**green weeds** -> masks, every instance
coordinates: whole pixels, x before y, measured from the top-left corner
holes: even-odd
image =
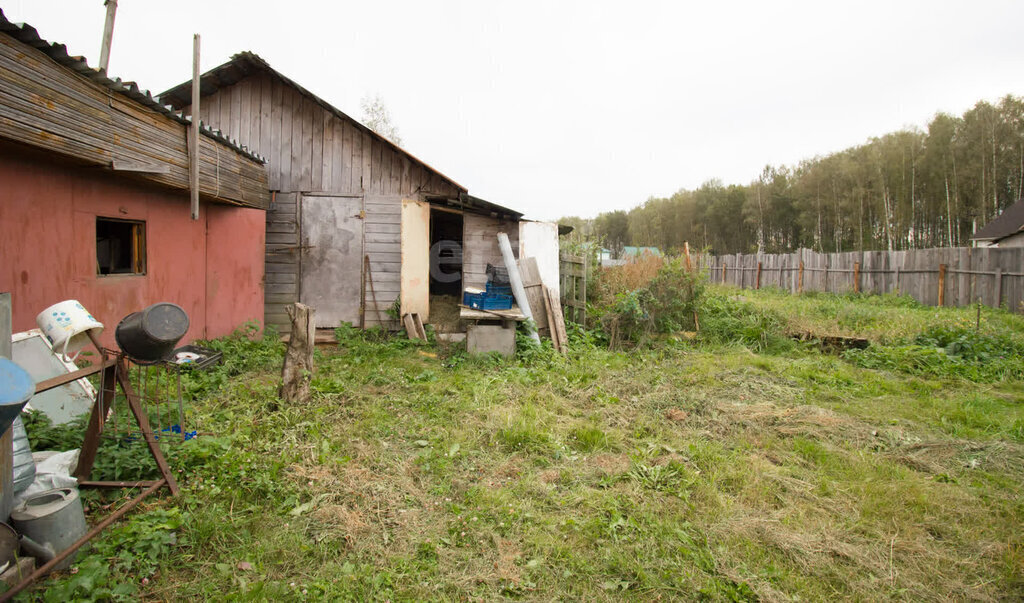
[[[59,574],[31,594],[46,599],[458,600],[531,599],[829,600],[1018,599],[1024,596],[1024,506],[1024,381],[1011,365],[1021,361],[1022,319],[1003,313],[986,313],[976,333],[971,312],[919,307],[903,298],[806,295],[709,287],[699,299],[700,335],[660,341],[656,336],[626,352],[609,351],[607,334],[569,325],[570,351],[564,355],[522,339],[516,358],[471,358],[459,349],[340,326],[337,347],[318,350],[313,399],[301,407],[282,406],[276,398],[281,346],[245,338],[216,343],[253,356],[197,380],[190,419],[206,435],[171,449],[170,462],[181,471],[182,497],[153,497],[82,552],[75,574]],[[828,356],[789,338],[793,332],[857,335],[872,341],[867,351]],[[29,433],[40,442],[71,443],[71,430],[47,427],[33,417]]]

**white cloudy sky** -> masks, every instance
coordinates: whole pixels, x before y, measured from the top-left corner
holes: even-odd
[[[479,196],[544,219],[624,208],[717,178],[727,183],[747,183],[767,163],[787,163],[844,148],[906,125],[924,126],[936,111],[960,113],[981,99],[995,100],[1006,94],[1024,95],[1024,2],[975,0],[970,2],[873,0],[796,2],[490,1],[394,1],[120,0],[109,72],[157,92],[190,78],[192,32],[203,35],[203,70],[219,65],[239,50],[253,50],[280,71],[358,119],[360,98],[378,93],[387,101],[406,148]],[[33,24],[47,40],[63,42],[96,64],[104,16],[103,0],[0,0],[8,19]]]

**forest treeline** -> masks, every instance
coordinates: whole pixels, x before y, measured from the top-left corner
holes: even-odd
[[[803,247],[823,252],[920,248],[968,245],[973,232],[1021,197],[1024,186],[1024,98],[1007,95],[996,104],[981,101],[959,117],[939,112],[924,129],[905,129],[870,139],[864,144],[825,156],[805,160],[794,166],[767,166],[747,185],[727,185],[712,179],[696,190],[681,190],[667,198],[652,198],[630,210],[603,213],[592,219],[565,217],[558,222],[577,227],[577,236],[597,235],[613,250],[624,245],[656,246],[666,250],[678,250],[687,240],[694,249],[706,248],[717,254],[762,251],[767,253],[786,252]]]

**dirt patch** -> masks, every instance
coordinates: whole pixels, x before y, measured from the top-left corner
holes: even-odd
[[[562,473],[559,470],[551,469],[550,470],[546,470],[540,473],[539,478],[541,482],[548,484],[552,484],[558,482]]]
[[[595,466],[604,473],[608,475],[616,475],[624,472],[628,470],[631,464],[629,456],[625,454],[611,454],[605,453],[603,454],[597,454],[591,457],[589,461],[591,465]]]
[[[516,542],[498,537],[494,537],[497,553],[497,557],[494,563],[494,568],[499,578],[505,580],[516,583],[520,580],[520,574],[519,569],[516,563],[520,558],[522,554],[520,549]]]
[[[689,413],[685,411],[680,409],[673,408],[669,409],[665,412],[665,417],[669,420],[675,422],[681,422],[685,421],[689,417]]]
[[[789,407],[781,407],[771,403],[750,404],[724,403],[716,406],[717,415],[712,421],[712,430],[722,433],[732,432],[739,425],[750,429],[770,431],[782,435],[791,437],[796,436],[865,445],[873,441],[876,437],[877,432],[871,425],[817,406],[804,405]]]

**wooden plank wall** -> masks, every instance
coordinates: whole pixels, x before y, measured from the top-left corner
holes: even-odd
[[[114,159],[168,168],[167,173],[133,172],[132,177],[175,189],[189,190],[189,181],[186,125],[107,88],[57,63],[40,51],[24,44],[5,34],[0,34],[0,136],[108,169]],[[200,136],[200,194],[207,198],[265,209],[269,201],[266,171],[262,165],[205,136]]]
[[[504,232],[508,235],[514,254],[518,254],[519,242],[519,227],[517,222],[466,213],[464,217],[463,260],[463,287],[473,287],[484,288],[486,281],[486,267],[488,263],[500,266],[504,265],[496,237],[499,232]]]
[[[761,287],[773,286],[797,292],[800,260],[804,263],[803,290],[846,294],[855,290],[855,264],[859,264],[859,291],[872,294],[899,293],[911,296],[924,305],[938,305],[939,266],[944,263],[947,267],[943,291],[944,306],[966,306],[978,301],[990,307],[1003,307],[1015,312],[1024,313],[1024,248],[937,248],[920,250],[853,252],[820,254],[806,249],[790,254],[737,254],[721,256],[701,256],[701,267],[707,271],[712,282],[723,282],[743,288],[756,287],[757,267],[761,262]]]
[[[405,195],[408,199],[419,193],[457,198],[462,190],[348,118],[342,118],[270,73],[262,73],[249,76],[202,99],[200,110],[202,122],[220,129],[268,160],[269,187],[284,192],[315,192],[364,193],[374,195]]]
[[[277,193],[273,202],[267,212],[265,270],[265,324],[276,326],[281,334],[285,333],[289,322],[285,307],[299,300],[300,239],[297,225],[299,214],[298,194],[292,193]]]
[[[372,293],[368,281],[366,287],[365,322],[367,327],[379,325],[389,328],[400,328],[386,313],[399,297],[400,289],[401,245],[401,195],[365,195],[364,202],[366,217],[364,224],[364,251],[370,258],[370,267],[373,284]]]

